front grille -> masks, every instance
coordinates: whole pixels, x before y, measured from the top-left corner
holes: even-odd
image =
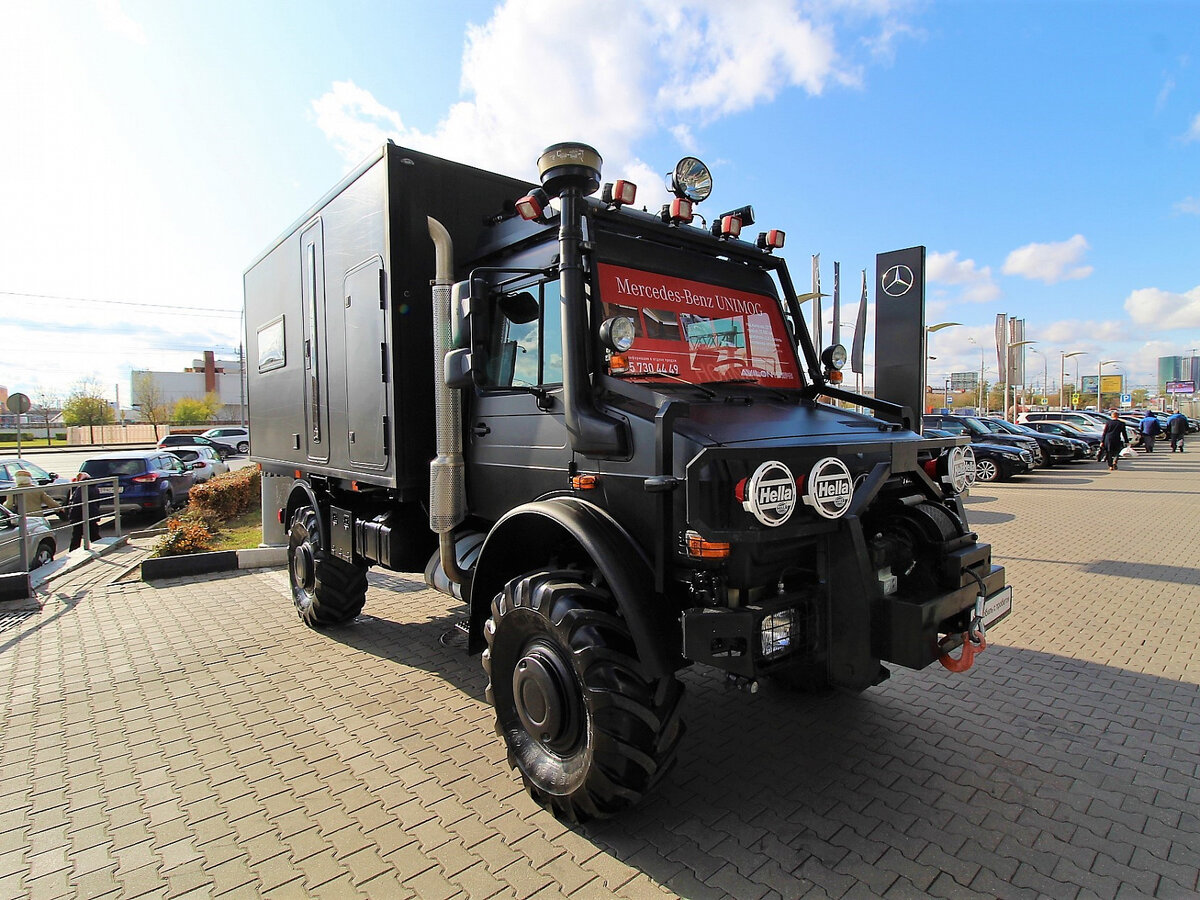
[[[1027,450],[1021,450],[1020,453],[1021,458],[1024,462],[1032,464],[1033,460],[1033,456],[1031,452]]]

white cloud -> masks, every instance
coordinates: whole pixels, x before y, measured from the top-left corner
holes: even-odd
[[[1200,327],[1200,285],[1182,294],[1173,293],[1156,288],[1144,288],[1133,291],[1126,299],[1124,305],[1131,318],[1136,324],[1143,325],[1159,330]]]
[[[1128,323],[1123,321],[1064,320],[1037,327],[1038,335],[1045,344],[1061,345],[1069,351],[1077,349],[1091,351],[1094,346],[1127,340],[1129,336]]]
[[[96,6],[105,27],[110,31],[140,45],[147,45],[147,38],[145,32],[141,24],[134,20],[122,9],[120,0],[97,0]]]
[[[1162,112],[1170,95],[1174,90],[1176,86],[1176,82],[1173,76],[1168,75],[1165,80],[1156,100],[1155,109],[1156,113]]]
[[[1089,248],[1087,240],[1079,233],[1066,241],[1055,243],[1030,243],[1011,252],[1006,259],[1003,269],[1005,275],[1016,275],[1050,284],[1066,280],[1084,279],[1092,274],[1093,266],[1077,265]]]
[[[960,285],[964,288],[960,299],[969,302],[989,302],[998,298],[1002,292],[993,280],[990,266],[977,267],[974,259],[958,260],[958,250],[947,253],[931,252],[926,258],[926,277],[929,282],[953,285]]]
[[[645,135],[669,130],[683,146],[696,147],[691,127],[773,100],[782,90],[797,88],[818,95],[829,85],[858,85],[861,75],[839,53],[833,23],[815,18],[799,0],[749,0],[733,5],[706,0],[686,0],[676,5],[643,0],[614,0],[598,5],[588,0],[505,0],[484,24],[468,28],[462,62],[461,101],[453,105],[431,132],[405,127],[400,114],[380,104],[370,92],[343,81],[312,105],[319,125],[351,166],[388,135],[405,146],[514,175],[532,177],[532,162],[546,145],[565,139],[588,141],[605,155],[606,169],[627,171],[638,163],[633,147]],[[888,3],[843,3],[832,12],[860,21],[890,15]],[[530,35],[537,35],[537,65],[513,65],[514,47],[528,47]],[[538,110],[553,110],[553,114],[534,115],[528,98],[538,97]],[[582,34],[579,22],[590,23]]]
[[[312,103],[312,109],[318,126],[349,165],[355,165],[384,144],[387,138],[404,133],[403,123],[399,115],[382,104],[368,91],[349,81],[334,83],[331,90]]]
[[[1174,204],[1173,208],[1176,213],[1200,215],[1200,198],[1192,196],[1190,196]]]
[[[1197,113],[1193,119],[1187,131],[1182,138],[1184,142],[1200,141],[1200,113]]]

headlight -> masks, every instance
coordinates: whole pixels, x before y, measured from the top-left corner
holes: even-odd
[[[599,335],[602,342],[607,348],[616,353],[624,353],[629,351],[633,346],[636,334],[635,324],[631,318],[624,316],[616,316],[605,320],[600,326]]]
[[[833,344],[826,348],[822,354],[822,361],[824,366],[828,369],[838,370],[842,369],[845,364],[847,357],[847,353],[845,347],[840,344]]]
[[[792,609],[785,609],[763,618],[761,629],[761,651],[764,659],[769,659],[783,655],[789,650],[792,642],[794,617]]]
[[[685,157],[678,162],[673,173],[667,174],[667,188],[674,196],[696,203],[702,202],[710,195],[712,187],[712,176],[706,165],[696,157]]]

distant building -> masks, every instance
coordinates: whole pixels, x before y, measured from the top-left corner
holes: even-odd
[[[213,351],[205,351],[203,359],[194,359],[192,365],[181,372],[148,372],[159,392],[162,403],[172,409],[178,400],[186,398],[203,399],[207,394],[215,392],[223,403],[216,416],[218,420],[235,422],[241,419],[244,401],[241,374],[241,366],[238,360],[217,360]],[[141,372],[135,370],[131,375],[131,395],[138,403],[135,379]]]
[[[1165,392],[1167,382],[1192,381],[1200,381],[1200,356],[1174,356],[1158,358],[1157,391],[1160,395]]]

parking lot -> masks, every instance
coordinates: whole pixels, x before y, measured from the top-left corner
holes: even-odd
[[[525,797],[494,732],[479,661],[463,653],[449,602],[416,577],[373,572],[366,612],[350,629],[316,634],[296,620],[283,571],[258,571],[147,584],[121,577],[137,554],[126,549],[48,583],[40,613],[0,612],[0,897],[648,897],[1195,897],[1200,869],[1200,543],[1200,448],[1140,457],[1114,474],[1084,463],[976,489],[967,504],[973,525],[1007,568],[1017,604],[969,673],[894,670],[891,680],[859,696],[802,697],[766,685],[755,696],[725,688],[717,673],[697,667],[684,675],[686,732],[676,767],[638,809],[622,818],[574,829],[559,823]]]

